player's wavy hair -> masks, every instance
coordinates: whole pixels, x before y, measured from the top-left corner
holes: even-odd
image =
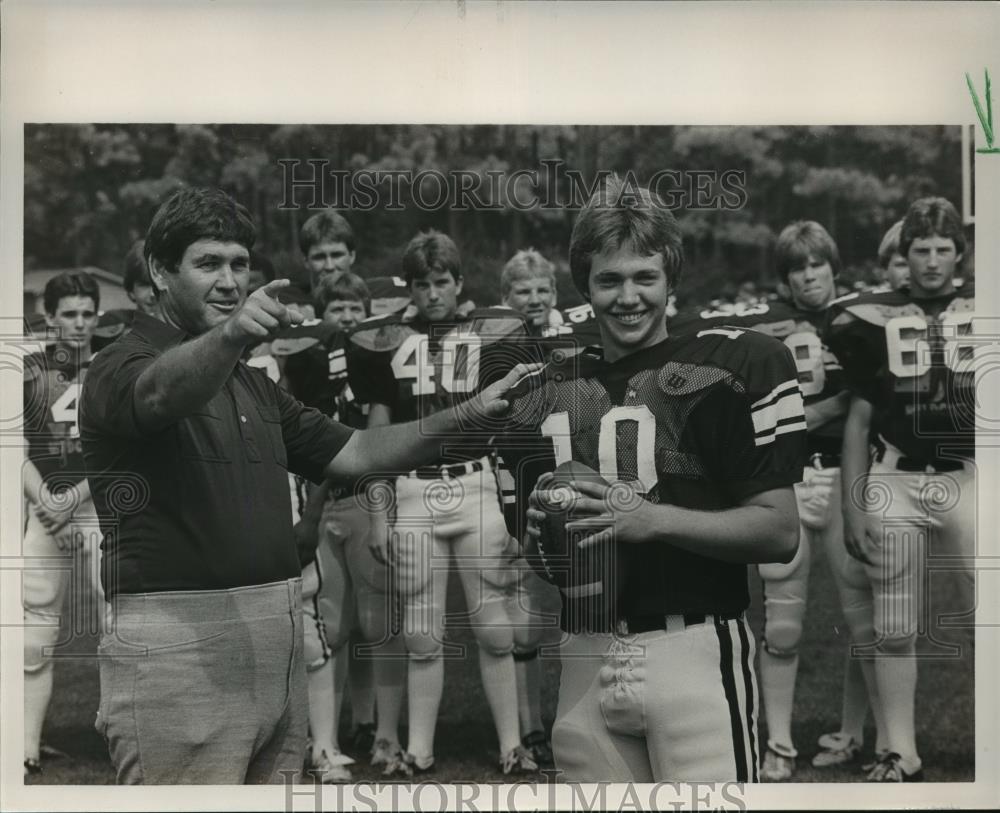
[[[247,209],[220,189],[206,188],[185,188],[176,192],[161,205],[154,216],[146,235],[144,253],[147,264],[155,260],[170,272],[175,272],[188,247],[200,239],[238,243],[251,251],[256,238],[256,228]]]
[[[99,284],[93,276],[84,271],[69,271],[63,272],[52,278],[46,283],[43,293],[43,306],[46,313],[50,316],[55,315],[61,299],[65,297],[76,296],[92,298],[96,309],[100,308],[100,291]]]
[[[878,249],[878,263],[883,269],[887,269],[892,258],[899,250],[901,232],[903,221],[901,220],[893,224],[887,231],[883,237]]]
[[[508,297],[514,284],[519,280],[541,277],[548,279],[555,291],[555,265],[533,248],[519,250],[505,265],[501,273],[500,281],[501,295],[504,300]]]
[[[417,234],[407,245],[402,258],[402,268],[405,280],[408,286],[416,279],[423,279],[433,272],[446,272],[452,275],[456,282],[461,278],[460,255],[456,245],[450,237],[432,229]]]
[[[816,221],[799,220],[787,225],[778,236],[775,247],[776,268],[781,279],[787,282],[790,272],[806,268],[810,257],[829,263],[835,278],[839,275],[841,268],[841,261],[835,241],[826,229]]]
[[[299,233],[299,244],[302,254],[307,256],[313,247],[324,242],[343,242],[349,251],[354,251],[356,241],[354,231],[347,219],[334,210],[325,210],[309,217],[302,226]]]
[[[658,195],[642,188],[624,185],[618,175],[612,175],[599,190],[592,195],[578,217],[572,231],[569,255],[571,274],[574,286],[589,301],[589,276],[594,255],[626,246],[639,255],[661,254],[669,288],[674,291],[679,280],[684,258],[681,230],[674,215]]]
[[[957,254],[965,254],[966,242],[959,213],[950,201],[942,197],[925,197],[917,200],[912,203],[902,223],[899,242],[899,252],[906,257],[914,239],[930,237],[936,235],[943,238],[952,238]]]
[[[329,275],[322,277],[319,281],[314,292],[314,301],[317,316],[321,318],[330,302],[337,301],[350,301],[359,302],[363,305],[366,316],[370,315],[371,309],[371,294],[369,288],[361,277],[351,272],[347,272],[335,278]]]
[[[134,242],[126,254],[123,263],[123,286],[126,292],[132,293],[137,285],[153,286],[153,284],[144,254],[144,241],[140,239]]]

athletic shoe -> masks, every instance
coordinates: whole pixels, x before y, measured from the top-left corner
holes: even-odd
[[[775,782],[786,781],[792,777],[795,769],[795,758],[780,754],[768,747],[760,773],[761,781]]]
[[[884,749],[876,749],[873,760],[869,762],[863,763],[860,767],[862,773],[867,774],[873,770],[879,761],[880,761],[889,753],[888,749],[882,748]]]
[[[373,766],[386,765],[395,760],[401,760],[402,756],[402,749],[398,742],[393,742],[383,738],[376,739],[371,749],[371,755],[370,764]]]
[[[39,760],[32,758],[24,758],[24,776],[41,774],[42,770]]]
[[[539,771],[539,766],[522,746],[517,746],[500,757],[500,767],[503,774],[506,775],[513,773],[517,774],[522,773],[531,773]]]
[[[351,783],[353,777],[347,766],[354,763],[354,760],[338,751],[329,754],[324,748],[318,756],[312,754],[309,767],[309,772],[323,784]]]
[[[554,762],[553,753],[549,742],[543,730],[536,730],[525,735],[522,739],[522,745],[532,759],[534,761],[540,765],[552,765]]]
[[[351,743],[352,749],[357,753],[370,753],[374,747],[376,727],[374,723],[363,723],[354,727],[351,737]]]
[[[922,767],[911,773],[907,773],[901,766],[901,756],[894,752],[888,752],[879,760],[867,777],[867,781],[874,782],[922,782],[924,778]]]
[[[382,775],[386,777],[397,776],[411,778],[415,775],[431,773],[434,769],[435,760],[434,756],[426,757],[418,757],[406,752],[387,763]]]
[[[818,768],[829,767],[846,763],[856,760],[860,754],[861,744],[855,739],[841,732],[836,732],[822,735],[818,740],[818,744],[822,750],[815,755],[812,760],[812,766]]]

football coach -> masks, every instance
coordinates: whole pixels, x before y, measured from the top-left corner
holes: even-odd
[[[288,471],[320,483],[326,478],[349,480],[374,472],[404,472],[439,459],[441,441],[459,433],[466,420],[500,416],[509,406],[500,396],[527,370],[521,367],[456,410],[447,410],[421,422],[355,432],[292,399],[263,373],[242,364],[244,350],[302,319],[275,298],[289,280],[274,280],[247,297],[250,253],[256,230],[247,210],[219,190],[187,188],[174,194],[157,210],[146,236],[145,251],[163,320],[137,312],[132,330],[94,357],[82,395],[80,423],[85,464],[103,534],[102,583],[115,611],[115,624],[100,643],[100,703],[95,726],[106,740],[119,784],[272,783],[301,768],[305,748],[307,704],[301,613],[300,568],[293,539]]]

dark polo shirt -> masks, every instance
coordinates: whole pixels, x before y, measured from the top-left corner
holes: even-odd
[[[158,432],[142,432],[135,421],[135,385],[140,373],[162,353],[190,338],[166,323],[138,313],[130,331],[95,356],[85,381],[80,408],[80,432],[86,470],[103,534],[102,581],[109,597],[118,593],[220,589],[264,584],[296,577],[301,573],[292,533],[288,471],[319,483],[325,469],[353,432],[299,402],[275,385],[264,372],[238,363],[218,394],[191,414]]]

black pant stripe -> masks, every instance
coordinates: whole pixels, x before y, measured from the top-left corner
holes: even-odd
[[[747,782],[749,777],[743,726],[740,711],[734,673],[733,652],[733,642],[727,621],[716,621],[716,629],[720,645],[720,668],[723,686],[729,708],[736,770],[738,782]]]
[[[328,660],[332,657],[332,651],[328,644],[325,628],[325,623],[322,616],[319,599],[318,591],[311,599],[318,637],[321,645],[322,655],[324,662]]]
[[[758,782],[758,761],[756,737],[757,733],[753,722],[754,708],[754,689],[752,669],[750,662],[750,654],[751,648],[745,620],[740,617],[737,622],[742,653],[742,668],[745,688],[746,702],[746,724],[750,745],[752,782]]]

